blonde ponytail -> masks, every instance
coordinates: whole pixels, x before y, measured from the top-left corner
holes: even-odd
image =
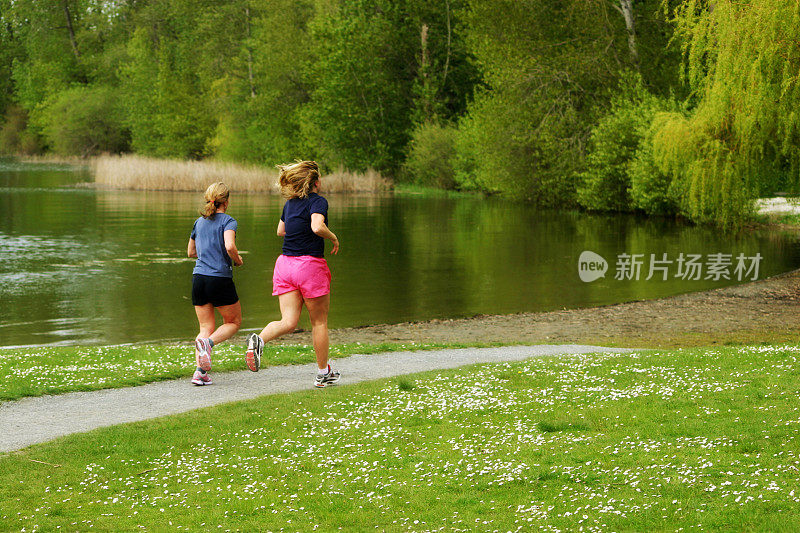
[[[280,165],[276,166],[280,169],[279,184],[283,196],[288,199],[297,198],[307,198],[315,183],[317,183],[320,177],[319,168],[315,161],[299,161],[293,164]]]
[[[210,185],[207,189],[204,196],[206,201],[205,206],[200,210],[200,214],[205,218],[212,218],[220,205],[222,205],[228,201],[230,190],[223,182],[217,182]]]

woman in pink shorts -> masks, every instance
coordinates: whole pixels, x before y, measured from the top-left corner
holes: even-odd
[[[246,362],[250,371],[258,371],[264,343],[295,330],[301,314],[303,305],[308,309],[311,321],[313,342],[318,368],[314,386],[321,388],[338,381],[341,374],[331,369],[328,360],[329,339],[327,323],[331,275],[324,257],[325,239],[329,239],[333,245],[330,253],[337,254],[339,247],[338,237],[327,227],[328,201],[318,194],[320,174],[317,163],[313,161],[304,161],[289,165],[280,165],[279,183],[283,196],[287,198],[277,230],[277,235],[284,238],[282,253],[277,259],[273,276],[273,295],[278,296],[282,320],[270,322],[259,334],[249,334],[247,341]]]

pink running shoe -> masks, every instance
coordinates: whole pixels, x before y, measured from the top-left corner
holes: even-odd
[[[211,357],[212,348],[207,338],[198,338],[196,341],[196,365],[207,372],[211,370]]]
[[[208,373],[204,374],[197,370],[196,370],[191,381],[194,385],[202,386],[212,384],[212,381]]]

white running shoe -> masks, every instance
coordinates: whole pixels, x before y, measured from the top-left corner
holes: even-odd
[[[212,348],[208,338],[198,338],[196,341],[196,365],[207,372],[211,370],[211,356]]]
[[[330,365],[328,365],[328,374],[317,374],[315,381],[314,386],[318,388],[324,388],[328,386],[337,382],[340,378],[340,373],[332,369]]]
[[[260,336],[252,332],[247,338],[246,364],[249,370],[256,372],[260,370],[260,361],[263,351],[264,343]]]

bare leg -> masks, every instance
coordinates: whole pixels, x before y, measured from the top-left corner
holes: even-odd
[[[197,315],[199,326],[199,332],[197,338],[207,338],[211,336],[214,331],[216,326],[215,321],[214,309],[213,304],[209,303],[202,306],[194,306]]]
[[[327,321],[329,309],[330,295],[328,294],[315,298],[310,298],[304,300],[306,306],[309,311],[312,327],[312,338],[318,366],[320,370],[327,370],[329,354],[329,337]]]
[[[295,290],[278,296],[282,320],[270,322],[262,331],[259,335],[264,342],[267,342],[281,336],[292,332],[296,328],[302,310],[303,300],[299,291]]]
[[[215,345],[228,339],[234,335],[239,330],[241,323],[242,315],[240,302],[236,302],[235,304],[217,307],[217,310],[223,318],[223,324],[209,335]]]

